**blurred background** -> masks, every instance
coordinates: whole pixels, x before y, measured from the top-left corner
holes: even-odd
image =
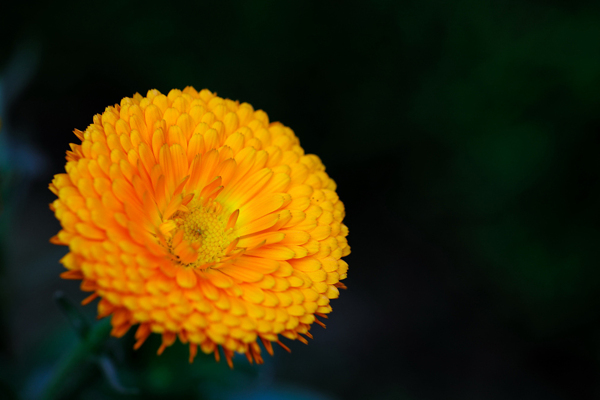
[[[84,130],[95,115],[124,97],[156,88],[163,92],[190,85],[215,91],[223,97],[245,101],[294,129],[306,151],[321,156],[346,206],[351,248],[348,289],[335,301],[326,331],[315,325],[311,344],[291,343],[292,354],[279,350],[259,368],[236,357],[234,371],[206,356],[188,365],[186,348],[178,343],[157,358],[158,337],[154,337],[135,353],[131,331],[124,339],[107,341],[101,357],[89,358],[64,380],[56,394],[63,399],[389,399],[412,400],[447,399],[600,399],[600,271],[598,267],[600,230],[600,6],[577,1],[508,0],[406,1],[251,1],[175,2],[107,0],[99,4],[77,1],[47,2],[4,2],[0,8],[0,383],[0,399],[38,399],[79,341],[76,330],[52,296],[62,290],[91,323],[95,324],[95,305],[78,306],[85,295],[74,281],[60,280],[62,248],[47,242],[60,228],[48,206],[55,196],[46,188],[53,175],[64,171],[64,156],[76,128]]]

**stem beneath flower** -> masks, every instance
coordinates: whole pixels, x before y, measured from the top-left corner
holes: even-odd
[[[78,367],[86,361],[98,356],[103,348],[104,343],[111,330],[110,319],[107,318],[94,325],[87,335],[83,338],[61,359],[56,367],[53,375],[42,394],[41,399],[48,400],[56,399],[64,387],[65,383]]]

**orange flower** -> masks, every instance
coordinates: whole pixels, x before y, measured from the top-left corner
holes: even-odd
[[[86,304],[99,296],[98,317],[112,316],[112,335],[120,337],[137,323],[137,349],[152,332],[163,334],[159,354],[178,337],[190,347],[190,363],[196,354],[198,345],[205,354],[213,352],[218,361],[220,345],[230,365],[234,352],[246,354],[250,361],[262,362],[258,338],[272,355],[272,341],[280,344],[279,335],[305,342],[312,323],[331,311],[330,300],[338,297],[348,266],[341,258],[351,252],[346,239],[348,228],[342,223],[345,208],[335,192],[336,186],[317,156],[305,154],[292,130],[278,122],[270,123],[266,113],[246,103],[223,99],[205,89],[199,92],[190,87],[183,90],[171,90],[167,96],[151,89],[145,98],[137,94],[93,117],[93,123],[84,132],[74,131],[82,143],[67,151],[66,173],[56,175],[49,187],[59,198],[50,205],[63,228],[51,242],[69,246],[70,251],[61,261],[68,271],[61,274],[64,279],[82,279],[81,290],[95,292],[82,302]]]

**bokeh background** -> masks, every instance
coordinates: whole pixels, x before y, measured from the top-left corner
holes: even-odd
[[[346,206],[352,251],[347,289],[334,303],[326,331],[315,325],[311,344],[291,343],[292,355],[280,350],[262,366],[249,366],[243,357],[235,359],[235,371],[204,356],[189,366],[185,347],[178,344],[156,357],[157,337],[134,353],[132,336],[106,342],[102,355],[88,358],[62,380],[56,396],[66,399],[389,399],[412,400],[445,399],[600,399],[600,212],[600,6],[577,1],[508,0],[406,1],[214,1],[176,2],[108,0],[101,3],[70,1],[46,3],[7,1],[0,6],[0,399],[40,399],[67,356],[79,343],[77,331],[52,296],[60,289],[94,325],[95,305],[77,306],[84,297],[76,282],[59,279],[63,249],[47,242],[60,228],[47,206],[55,198],[47,187],[53,175],[62,171],[73,128],[85,129],[95,114],[124,97],[156,87],[163,92],[191,85],[247,102],[294,129],[306,151],[321,156]]]

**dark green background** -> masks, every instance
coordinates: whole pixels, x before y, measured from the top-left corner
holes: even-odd
[[[61,249],[47,243],[60,227],[46,205],[55,198],[46,188],[53,174],[61,172],[73,129],[85,129],[95,114],[126,96],[156,88],[164,92],[189,85],[216,91],[220,96],[246,101],[294,129],[306,151],[319,155],[338,184],[340,197],[346,203],[351,249],[348,289],[334,303],[327,330],[315,326],[310,346],[292,342],[292,355],[280,351],[262,367],[248,367],[244,358],[235,358],[235,371],[202,356],[190,367],[184,346],[177,345],[156,358],[157,337],[133,353],[131,336],[107,342],[107,350],[121,384],[141,390],[141,396],[119,395],[93,360],[84,364],[66,382],[60,396],[79,399],[158,398],[259,399],[596,399],[600,397],[600,278],[598,245],[600,237],[600,5],[571,1],[364,1],[157,2],[105,1],[97,4],[75,1],[53,3],[7,2],[0,7],[0,119],[1,248],[0,391],[10,398],[36,399],[55,371],[58,360],[77,343],[77,336],[51,296],[60,289],[76,302],[84,297],[75,282],[59,280]],[[81,308],[92,321],[94,305]]]

